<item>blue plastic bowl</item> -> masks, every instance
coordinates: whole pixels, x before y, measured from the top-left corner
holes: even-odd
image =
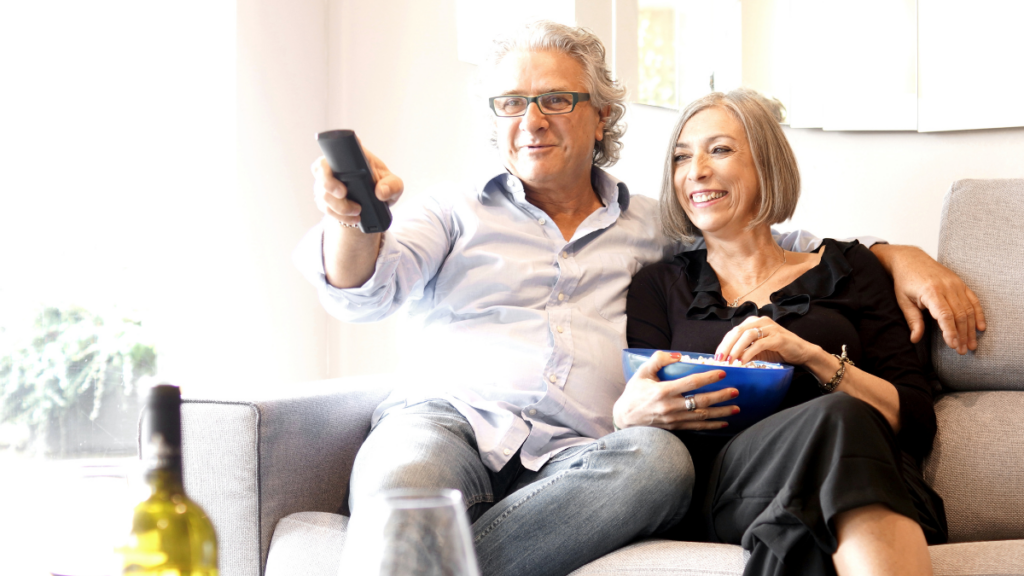
[[[777,409],[787,392],[793,376],[793,366],[756,361],[756,364],[783,367],[774,369],[708,365],[681,361],[664,366],[658,373],[658,378],[662,381],[678,379],[693,374],[714,370],[724,370],[727,376],[719,381],[697,389],[691,393],[711,392],[727,388],[736,388],[739,392],[739,396],[732,400],[719,404],[740,406],[740,413],[722,419],[730,423],[726,431],[733,433],[737,430],[745,428],[770,415]],[[622,357],[623,370],[627,381],[632,378],[641,365],[648,360],[657,350],[651,349],[630,348],[623,350]],[[704,354],[689,352],[680,352],[683,356],[713,358],[713,354]]]

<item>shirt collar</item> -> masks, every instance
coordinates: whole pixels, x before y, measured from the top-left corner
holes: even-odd
[[[606,208],[618,203],[620,211],[627,211],[630,200],[630,194],[627,185],[600,168],[592,167],[591,182]],[[520,179],[506,171],[491,178],[483,187],[483,191],[494,191],[499,190],[511,195],[516,202],[526,202],[524,187]]]

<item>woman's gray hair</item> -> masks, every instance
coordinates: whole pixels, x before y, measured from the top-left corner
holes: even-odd
[[[532,22],[509,35],[495,40],[494,49],[487,63],[489,68],[493,70],[507,54],[517,51],[525,52],[552,51],[568,55],[580,63],[584,71],[586,85],[591,96],[590,103],[600,112],[606,106],[610,107],[610,113],[604,119],[603,139],[595,142],[593,161],[596,166],[605,167],[614,165],[619,158],[622,145],[621,139],[627,127],[624,122],[626,89],[612,75],[605,61],[606,52],[602,43],[596,35],[585,28],[573,27],[545,20]],[[496,134],[492,130],[491,143],[497,145]]]
[[[663,230],[668,237],[690,242],[701,233],[686,215],[675,193],[674,184],[674,163],[675,147],[682,129],[688,120],[705,109],[717,106],[729,111],[743,124],[758,178],[760,193],[759,211],[750,224],[751,228],[765,223],[770,225],[782,222],[792,217],[800,195],[800,176],[795,156],[780,125],[784,117],[784,108],[778,100],[770,99],[751,89],[741,88],[724,94],[717,92],[709,94],[691,103],[683,109],[675,126],[669,143],[659,203]]]

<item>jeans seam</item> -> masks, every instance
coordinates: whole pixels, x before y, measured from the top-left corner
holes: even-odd
[[[559,480],[569,475],[574,470],[570,469],[562,471],[543,482],[528,494],[510,506],[497,518],[490,523],[485,530],[475,537],[474,544],[478,543],[495,529],[508,517],[517,509],[539,493]],[[575,455],[574,457],[582,456],[582,469],[590,469],[590,456],[596,451],[606,449],[606,445],[601,439],[592,445],[588,445],[582,454]]]
[[[465,504],[466,504],[467,509],[477,504],[493,502],[494,498],[493,493],[488,493],[479,495],[471,499],[467,499]]]
[[[594,452],[606,449],[607,447],[603,439],[595,442],[592,449],[585,451],[583,460],[581,468],[586,470],[590,470],[590,458]]]
[[[485,530],[474,539],[474,544],[478,543],[495,529],[516,510],[536,495],[549,486],[568,475],[569,470],[565,470],[552,477],[538,486],[528,494],[510,506],[497,518],[490,523]]]

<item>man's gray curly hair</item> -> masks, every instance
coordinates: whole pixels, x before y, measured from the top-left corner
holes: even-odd
[[[486,65],[493,70],[507,54],[514,52],[553,51],[568,55],[580,63],[584,70],[586,84],[591,95],[591,103],[599,112],[606,106],[610,106],[610,113],[605,119],[603,140],[596,141],[593,156],[594,165],[600,167],[612,166],[617,162],[622,146],[621,139],[627,127],[624,122],[626,89],[613,77],[605,61],[605,48],[597,36],[586,28],[573,27],[550,21],[542,20],[530,23],[507,36],[495,39],[494,49]],[[497,146],[496,134],[492,132],[491,141]]]

